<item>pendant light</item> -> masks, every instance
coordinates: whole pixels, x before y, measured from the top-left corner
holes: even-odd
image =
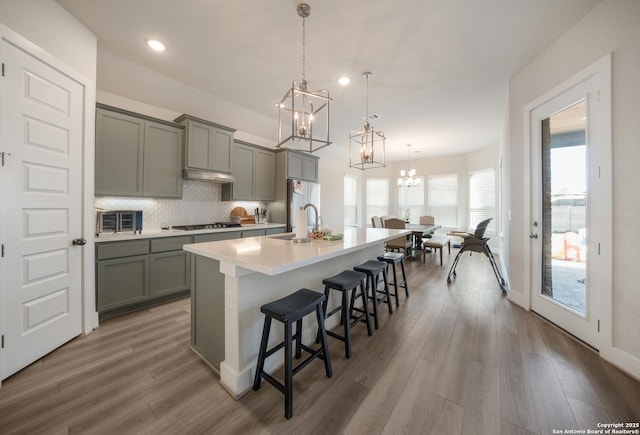
[[[409,155],[411,144],[407,144],[407,170],[401,170],[400,176],[397,181],[398,187],[418,187],[421,183],[421,179],[418,177],[416,177],[416,169],[409,169],[410,161],[410,155]]]
[[[307,3],[302,3],[297,6],[297,13],[302,19],[302,79],[299,83],[293,82],[291,87],[276,105],[278,109],[279,127],[277,148],[297,149],[305,152],[312,153],[331,144],[329,137],[329,106],[331,99],[327,90],[309,91],[305,75],[306,39],[306,19],[310,14],[311,7]]]
[[[365,169],[382,168],[386,167],[385,154],[385,144],[386,138],[383,132],[375,130],[370,123],[370,119],[377,119],[377,115],[369,115],[369,78],[373,73],[364,71],[363,75],[366,85],[366,91],[365,122],[363,131],[352,131],[349,136],[349,167],[365,170]]]

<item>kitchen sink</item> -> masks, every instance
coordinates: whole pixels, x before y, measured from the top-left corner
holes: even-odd
[[[270,238],[282,240],[293,240],[291,239],[295,238],[295,233],[283,233],[285,234],[282,234],[272,235],[268,237]]]

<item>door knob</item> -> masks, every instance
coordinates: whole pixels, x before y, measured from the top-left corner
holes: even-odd
[[[538,238],[538,234],[536,233],[530,233],[529,236],[531,239],[536,239]]]
[[[76,238],[78,239],[74,239],[72,242],[73,245],[80,246],[84,245],[87,243],[86,239],[82,238]]]

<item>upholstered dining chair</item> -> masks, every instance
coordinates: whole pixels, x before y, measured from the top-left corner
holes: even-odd
[[[382,228],[383,226],[381,218],[378,216],[373,216],[371,217],[372,227],[375,228]]]
[[[422,225],[435,225],[435,218],[432,216],[424,215],[426,216],[420,216],[419,219],[419,223]],[[424,234],[423,233],[422,238],[431,238],[433,234],[431,233],[427,233],[429,234]]]
[[[387,250],[396,251],[404,250],[403,251],[406,256],[410,254],[412,245],[412,241],[410,235],[395,238],[386,242],[385,246]],[[405,224],[404,220],[397,218],[391,218],[383,221],[385,228],[394,229],[405,229]]]

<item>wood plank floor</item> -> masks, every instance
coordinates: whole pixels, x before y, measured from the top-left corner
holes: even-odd
[[[380,328],[369,338],[363,325],[353,329],[353,357],[346,361],[341,342],[330,339],[334,377],[326,379],[321,361],[315,361],[296,376],[294,390],[294,416],[290,421],[283,418],[283,397],[266,381],[258,392],[251,392],[236,402],[219,386],[217,377],[189,348],[189,299],[185,299],[104,322],[95,332],[74,340],[6,380],[0,389],[0,434],[356,434],[551,434],[554,429],[597,429],[597,423],[640,422],[640,384],[612,366],[544,320],[509,303],[500,290],[484,255],[462,257],[455,282],[446,285],[447,264],[440,268],[435,255],[425,262],[408,261],[410,294],[391,316],[384,309]]]

